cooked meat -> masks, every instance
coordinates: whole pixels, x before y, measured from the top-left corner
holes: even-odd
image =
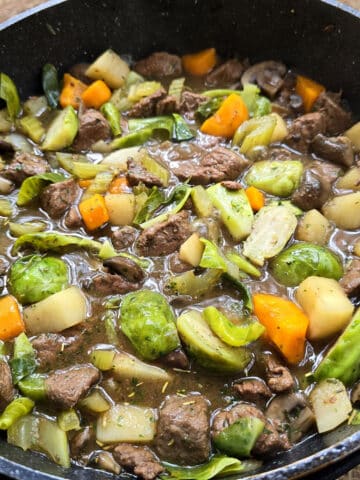
[[[166,97],[166,91],[162,87],[151,95],[145,97],[136,103],[127,113],[128,117],[134,118],[138,118],[151,117],[156,115],[157,106],[160,101]]]
[[[42,192],[40,196],[40,206],[53,218],[59,218],[75,203],[80,193],[80,189],[77,183],[74,179],[70,179],[64,181],[51,184],[46,187]]]
[[[43,333],[36,337],[32,341],[32,347],[36,350],[39,367],[42,371],[48,371],[55,368],[57,362],[61,356],[65,357],[70,354],[76,352],[83,341],[83,337],[80,330],[77,332],[66,330],[62,334],[56,333]]]
[[[118,294],[122,294],[137,290],[141,286],[137,283],[131,282],[124,278],[123,276],[104,272],[96,274],[86,281],[84,285],[85,288],[92,291],[96,295],[103,295],[105,296]]]
[[[179,254],[180,253],[176,252],[169,258],[169,267],[173,273],[182,273],[190,270],[193,269],[193,266],[183,261],[179,258]]]
[[[170,254],[177,250],[180,246],[192,233],[191,226],[189,222],[189,214],[186,210],[171,216],[166,221],[158,223],[144,230],[140,235],[136,243],[136,247],[140,255],[147,256],[161,256]]]
[[[188,119],[193,119],[196,111],[201,104],[207,102],[208,98],[200,94],[195,93],[188,91],[184,91],[182,94],[179,108],[179,112],[183,115],[187,116]]]
[[[230,59],[219,66],[213,69],[206,77],[205,81],[208,86],[212,88],[219,87],[221,86],[223,88],[227,86],[231,86],[236,83],[239,82],[244,71],[244,67],[242,63],[236,59]]]
[[[81,430],[75,433],[75,434],[71,439],[69,443],[71,454],[73,457],[78,458],[84,454],[93,451],[97,446],[96,441],[96,437],[93,427],[87,426]]]
[[[276,393],[286,392],[294,387],[295,382],[288,368],[282,365],[275,359],[273,355],[264,355],[263,357],[266,367],[266,375],[267,383],[271,390]]]
[[[353,258],[351,262],[348,266],[344,275],[340,280],[340,284],[348,296],[357,296],[360,292],[360,258]]]
[[[9,366],[6,361],[0,359],[0,412],[2,412],[10,402],[14,399],[15,395],[15,390],[13,384],[11,371]]]
[[[82,218],[76,206],[71,206],[67,212],[64,219],[65,226],[70,229],[75,228],[79,228],[83,226],[83,223]]]
[[[23,152],[25,153],[16,153],[12,161],[6,166],[5,170],[1,172],[2,176],[13,182],[18,186],[28,177],[40,174],[44,174],[50,170],[50,167],[46,160],[39,156],[32,154]]]
[[[86,72],[88,68],[91,65],[88,63],[79,63],[74,65],[68,70],[71,75],[80,80],[84,83],[87,84],[91,84],[94,80],[86,76]]]
[[[190,364],[188,357],[182,349],[177,349],[161,357],[161,361],[167,366],[171,367],[172,368],[178,368],[183,370],[187,370],[189,368]]]
[[[339,135],[352,125],[352,115],[342,107],[341,102],[341,96],[342,95],[330,92],[322,92],[318,98],[314,105],[314,109],[318,110],[324,114],[325,122],[325,132],[330,135]]]
[[[349,167],[353,164],[354,160],[354,154],[351,140],[345,136],[331,137],[327,137],[322,134],[317,134],[311,144],[312,151],[318,156],[330,162]]]
[[[291,446],[286,434],[279,434],[276,429],[258,408],[244,403],[239,403],[226,410],[220,410],[213,419],[212,430],[212,438],[216,437],[220,432],[241,418],[251,417],[255,417],[265,422],[265,427],[263,432],[259,437],[253,449],[252,453],[259,456],[270,456],[282,451],[289,449]]]
[[[227,148],[221,146],[217,146],[212,150],[204,154],[199,163],[197,163],[191,160],[179,163],[177,167],[173,168],[173,173],[181,180],[185,180],[190,179],[191,183],[205,185],[210,183],[223,181],[226,180],[235,180],[245,168],[249,165],[249,161],[245,157],[234,152]]]
[[[331,186],[329,181],[321,177],[309,169],[306,169],[303,175],[300,185],[292,195],[291,198],[292,203],[305,211],[317,208],[321,208],[328,198],[331,190]]]
[[[182,396],[172,395],[167,397],[160,409],[155,440],[155,447],[160,457],[168,461],[183,465],[192,465],[201,463],[209,459],[210,451],[210,428],[208,408],[208,404],[205,398],[201,395],[190,395]]]
[[[94,109],[88,109],[79,115],[79,130],[71,149],[78,151],[88,150],[95,143],[100,140],[105,140],[109,138],[111,134],[111,132],[109,124],[103,115],[98,111]]]
[[[148,57],[137,62],[136,63],[133,68],[136,72],[143,76],[158,79],[165,77],[180,76],[182,72],[182,68],[181,59],[179,56],[170,54],[166,52],[155,52]]]
[[[222,181],[221,184],[223,186],[229,190],[233,190],[234,191],[239,190],[243,187],[242,186],[240,183],[233,181]]]
[[[262,402],[268,399],[272,396],[272,393],[264,381],[256,378],[246,379],[240,382],[233,385],[233,389],[235,393],[240,399],[240,400],[255,403]]]
[[[3,257],[0,257],[0,275],[5,275],[9,267],[9,263],[7,259]]]
[[[126,175],[129,185],[134,186],[138,185],[139,183],[143,183],[149,187],[154,186],[163,187],[162,181],[156,176],[144,169],[140,164],[135,162],[131,157],[127,162],[128,169],[127,170]]]
[[[133,227],[129,226],[125,226],[111,232],[111,240],[113,245],[116,250],[120,250],[128,247],[133,244],[137,235],[137,230]]]
[[[167,95],[167,96],[161,99],[156,105],[156,115],[170,115],[178,111],[179,109],[179,102],[177,98],[176,97]]]
[[[114,459],[124,468],[137,475],[145,480],[153,480],[160,474],[164,472],[164,468],[162,466],[157,460],[154,454],[146,447],[133,445],[125,443],[121,443],[114,448],[113,453]]]
[[[141,282],[145,276],[144,272],[140,266],[135,262],[129,258],[124,257],[120,256],[116,256],[107,259],[103,261],[103,266],[110,268],[114,272],[123,276],[130,282]]]
[[[290,126],[288,135],[285,141],[290,147],[303,153],[307,153],[311,143],[316,135],[320,133],[325,133],[325,129],[326,123],[324,114],[320,112],[313,112],[300,116],[293,121]]]
[[[322,181],[327,181],[331,183],[331,184],[339,177],[342,170],[341,167],[338,166],[326,161],[315,161],[310,164],[310,170],[320,177],[321,177]]]
[[[79,400],[85,396],[93,385],[100,380],[100,371],[90,364],[84,364],[62,370],[55,371],[48,376],[45,381],[45,386],[48,399],[56,404],[59,408],[67,409],[75,406]]]

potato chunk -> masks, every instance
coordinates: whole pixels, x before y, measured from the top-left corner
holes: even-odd
[[[321,277],[311,276],[302,281],[296,292],[296,298],[302,308],[308,316],[310,321],[307,336],[311,340],[319,340],[324,339],[341,331],[349,322],[353,313],[354,307],[339,284],[336,280]]]
[[[105,203],[109,214],[110,220],[109,220],[112,225],[120,226],[129,225],[131,224],[134,218],[135,212],[135,195],[131,193],[121,193],[119,194],[107,194],[105,197]]]
[[[354,230],[360,228],[360,192],[356,192],[350,194],[337,196],[323,205],[322,212],[327,219],[334,222],[337,227],[346,230]]]
[[[200,239],[198,234],[194,232],[180,247],[179,254],[179,258],[183,261],[188,263],[194,267],[198,266],[200,262],[204,248],[204,246]]]
[[[331,232],[332,228],[330,223],[318,210],[314,209],[305,213],[301,219],[299,223],[294,237],[298,240],[309,242],[320,245],[327,245]]]

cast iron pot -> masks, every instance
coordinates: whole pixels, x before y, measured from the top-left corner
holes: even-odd
[[[61,72],[76,62],[91,60],[109,47],[122,54],[130,54],[137,59],[154,51],[165,50],[176,53],[196,51],[214,45],[220,54],[226,56],[237,54],[240,58],[249,57],[252,62],[267,59],[281,59],[290,66],[296,66],[334,91],[342,89],[356,115],[360,115],[360,14],[331,0],[150,0],[55,0],[0,25],[0,70],[10,75],[18,87],[23,98],[40,91],[40,73],[42,65],[48,62],[54,63]],[[248,479],[270,480],[303,478],[334,479],[360,463],[360,431],[354,427],[343,426],[325,435],[314,435],[284,454],[278,455]],[[9,477],[25,480],[58,480],[62,479],[95,480],[115,477],[105,472],[74,467],[64,470],[38,454],[22,450],[7,444],[4,439],[0,439],[0,472]]]

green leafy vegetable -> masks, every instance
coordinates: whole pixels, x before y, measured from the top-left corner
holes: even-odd
[[[218,283],[223,273],[222,269],[207,269],[206,271],[196,276],[193,269],[178,275],[169,277],[166,282],[165,289],[171,293],[181,295],[191,295],[193,298],[200,297],[212,290]]]
[[[205,102],[200,104],[196,111],[196,113],[205,119],[209,117],[215,113],[220,107],[224,99],[223,95],[218,97],[214,97]]]
[[[193,132],[190,129],[188,125],[185,121],[181,115],[175,113],[171,116],[173,116],[174,123],[173,124],[172,139],[179,142],[192,139],[194,136]]]
[[[265,425],[263,421],[255,417],[245,417],[247,418],[242,418],[227,427],[214,437],[214,445],[220,450],[231,455],[242,457],[249,457],[254,446],[257,440],[263,431]]]
[[[232,467],[232,473],[240,473],[244,469],[240,460],[222,455],[214,455],[208,463],[193,467],[186,467],[176,466],[164,462],[162,463],[166,470],[170,472],[172,478],[175,478],[179,480],[209,480],[224,472],[225,469]],[[169,477],[162,476],[163,480]]]
[[[32,410],[34,406],[34,402],[30,399],[25,397],[18,397],[11,402],[5,409],[0,416],[0,430],[7,430],[11,426],[21,417],[28,414]]]
[[[142,357],[148,360],[153,360],[176,349],[180,344],[176,329],[174,315],[170,307],[165,298],[159,293],[148,290],[141,290],[129,294],[125,296],[122,302],[120,310],[120,322],[121,328],[136,350]]]
[[[45,383],[46,375],[42,374],[33,374],[28,376],[27,376],[18,382],[18,387],[21,393],[27,397],[35,401],[41,401],[46,399],[46,394]]]
[[[51,183],[61,182],[66,178],[64,175],[56,173],[45,173],[32,176],[27,178],[23,181],[19,191],[17,201],[17,205],[22,206],[26,205],[39,195],[44,187]]]
[[[9,222],[9,230],[12,235],[16,237],[19,237],[26,234],[30,233],[34,233],[44,231],[47,227],[46,223],[45,222],[37,221],[31,221],[29,222],[19,223]]]
[[[129,133],[130,132],[140,131],[146,128],[150,128],[153,132],[157,130],[166,130],[171,137],[173,126],[173,120],[171,116],[156,116],[158,117],[139,118],[133,119],[129,119],[128,124]]]
[[[106,103],[102,105],[100,110],[108,121],[113,135],[115,137],[121,134],[122,131],[120,123],[120,115],[119,111],[114,104],[110,102],[106,102]]]
[[[15,84],[9,76],[4,73],[0,73],[0,98],[6,102],[7,109],[10,119],[14,120],[20,112],[21,108],[20,100],[18,92]]]
[[[15,338],[14,345],[14,350],[13,357],[10,361],[10,365],[14,384],[17,384],[21,380],[34,372],[36,368],[36,363],[35,352],[30,341],[28,339],[25,333],[21,333],[18,337]]]
[[[151,190],[146,200],[139,211],[137,212],[133,221],[134,225],[139,225],[144,222],[150,219],[153,213],[164,203],[165,199],[165,194],[155,186]]]
[[[57,70],[54,65],[48,63],[43,66],[42,73],[42,85],[47,101],[49,105],[52,109],[56,109],[58,105],[60,93],[60,90]]]

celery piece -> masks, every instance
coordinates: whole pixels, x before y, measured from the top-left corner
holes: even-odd
[[[19,381],[18,386],[21,393],[27,397],[35,401],[41,401],[46,399],[46,395],[45,384],[46,375],[42,374],[34,374],[29,376]]]
[[[211,90],[210,90],[202,92],[202,96],[203,95],[210,98],[223,97],[228,96],[234,93],[235,94],[241,95],[242,93],[243,92],[239,90],[227,89],[213,89]]]
[[[60,111],[50,125],[42,145],[41,148],[46,151],[52,151],[61,150],[71,145],[78,131],[78,126],[79,124],[77,114],[72,106],[68,106]]]
[[[273,116],[268,115],[251,119],[242,123],[235,133],[231,144],[240,146],[240,152],[244,154],[249,154],[255,147],[262,146],[267,146],[271,141],[272,135],[276,125],[276,120]]]
[[[112,310],[107,310],[104,315],[103,314],[102,320],[104,323],[105,331],[108,342],[112,345],[117,345],[119,344],[119,340],[118,335],[116,329],[116,321],[114,313]]]
[[[102,194],[106,193],[114,177],[115,173],[114,171],[103,171],[98,173],[97,173],[94,179],[89,186],[85,191],[82,196],[82,201],[96,194]]]
[[[94,349],[90,355],[90,357],[91,361],[95,367],[102,371],[106,371],[111,370],[113,366],[113,362],[116,354],[115,350],[110,350]]]
[[[101,392],[97,389],[94,389],[89,395],[79,402],[79,407],[84,408],[89,411],[93,413],[101,413],[107,411],[112,406],[107,399],[105,399]]]
[[[74,161],[68,158],[68,156],[61,153],[56,153],[56,158],[62,168],[71,174],[78,178],[85,179],[91,179],[95,177],[98,173],[111,170],[111,166],[110,168],[109,165],[100,164],[96,164],[81,162]]]
[[[11,119],[14,119],[20,113],[21,107],[19,95],[15,84],[9,76],[4,73],[0,73],[0,98],[6,102],[7,111]]]
[[[18,195],[17,202],[17,206],[23,206],[27,204],[40,195],[42,189],[46,187],[48,184],[53,183],[60,182],[66,179],[64,175],[56,173],[50,172],[52,173],[47,173],[35,175],[27,178],[22,182]]]
[[[191,270],[175,276],[170,276],[165,283],[165,289],[173,294],[182,295],[188,295],[195,298],[200,297],[212,290],[218,283],[223,273],[222,269],[208,269],[199,275],[195,275],[194,271]]]
[[[60,94],[60,88],[58,78],[58,74],[56,69],[54,65],[48,63],[43,66],[42,71],[42,86],[48,103],[50,107],[54,109],[57,108],[58,103]]]
[[[13,207],[10,201],[9,200],[4,198],[0,198],[0,216],[6,217],[10,217],[12,215],[13,211]]]
[[[41,96],[37,97],[31,97],[27,100],[25,102],[23,106],[24,113],[27,115],[38,117],[39,116],[49,109],[46,97],[44,96]]]
[[[234,239],[239,241],[247,237],[250,233],[254,217],[253,212],[248,199],[243,189],[234,191],[227,189],[219,183],[212,186],[207,189],[207,192],[215,208],[219,210],[221,219]]]
[[[135,163],[139,163],[145,170],[159,179],[163,187],[167,187],[169,182],[170,176],[169,170],[148,154],[148,153],[145,149],[141,149],[138,153],[134,158]]]
[[[132,70],[130,70],[125,80],[125,84],[126,88],[128,88],[132,85],[139,84],[137,83],[142,83],[146,80],[140,74]]]
[[[61,430],[65,432],[71,431],[74,430],[79,430],[80,428],[80,421],[79,417],[74,409],[70,408],[69,410],[64,411],[60,412],[60,413],[57,418],[57,423]]]
[[[271,101],[267,98],[263,96],[258,96],[260,97],[256,100],[255,107],[253,113],[253,117],[256,118],[271,114],[272,110],[272,106]]]
[[[101,111],[107,120],[110,126],[113,136],[115,137],[121,134],[122,131],[120,123],[120,115],[119,111],[114,104],[110,101],[111,102],[107,102],[101,106]]]
[[[178,113],[173,113],[172,116],[174,121],[173,125],[172,138],[175,141],[179,142],[189,140],[193,138],[194,134],[190,129],[188,125],[181,115],[177,114]]]
[[[182,78],[177,78],[172,80],[169,86],[168,93],[168,95],[174,97],[179,101],[180,101],[182,92],[184,87],[185,79],[184,77],[180,77]]]
[[[247,260],[243,257],[237,253],[233,252],[229,252],[225,255],[229,260],[237,265],[241,271],[242,271],[257,278],[261,277],[261,271],[259,270]]]
[[[45,129],[42,124],[40,120],[34,116],[28,115],[21,118],[18,122],[19,125],[24,134],[30,138],[30,139],[36,143],[40,143],[43,138],[45,134]]]
[[[128,110],[132,107],[133,103],[128,100],[127,95],[127,88],[123,87],[113,91],[113,93],[110,99],[110,101],[119,111],[120,112],[124,112]]]
[[[18,397],[11,402],[0,415],[0,430],[6,430],[12,425],[21,417],[28,414],[32,410],[34,406],[34,402],[30,399],[25,397]]]
[[[130,86],[128,94],[128,101],[135,103],[139,101],[143,98],[151,95],[160,89],[162,86],[160,82],[152,81],[145,81],[145,82],[133,84]]]
[[[151,137],[153,133],[153,128],[147,127],[132,132],[124,136],[114,139],[110,144],[110,150],[114,150],[131,147],[135,146],[142,145]]]
[[[244,87],[242,91],[240,91],[240,95],[245,103],[250,114],[252,115],[256,108],[260,93],[260,89],[257,85],[248,83],[244,85]]]
[[[191,196],[197,216],[200,217],[207,217],[211,216],[213,210],[213,206],[209,196],[207,192],[203,186],[197,185],[192,188],[191,192]]]

